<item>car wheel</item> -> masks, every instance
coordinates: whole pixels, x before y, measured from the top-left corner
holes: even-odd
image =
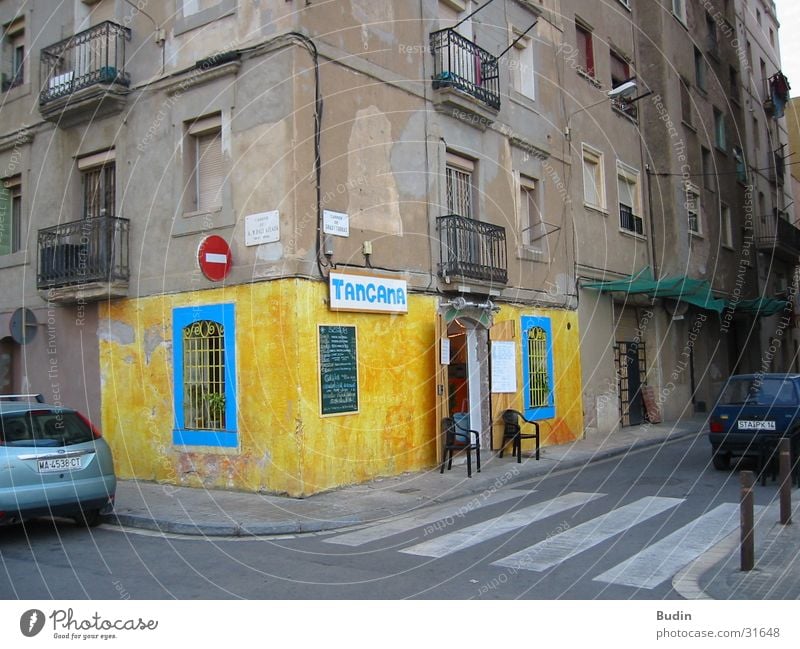
[[[94,527],[100,524],[101,518],[100,509],[93,509],[89,510],[83,510],[74,520],[79,526]]]
[[[731,459],[731,455],[728,453],[721,453],[717,452],[712,455],[712,464],[716,470],[725,471],[730,469]]]

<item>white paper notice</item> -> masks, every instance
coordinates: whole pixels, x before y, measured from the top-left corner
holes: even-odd
[[[440,338],[440,365],[450,365],[450,338]]]
[[[493,341],[491,344],[491,391],[494,393],[516,393],[517,389],[516,374],[516,344],[512,341]]]

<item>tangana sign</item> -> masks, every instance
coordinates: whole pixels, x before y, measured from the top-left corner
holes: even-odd
[[[347,273],[333,271],[329,273],[330,310],[365,312],[390,313],[407,313],[408,309],[407,302],[408,294],[407,281],[390,277],[361,274]]]

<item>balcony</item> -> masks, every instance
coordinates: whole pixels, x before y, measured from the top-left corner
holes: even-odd
[[[508,280],[506,253],[506,235],[503,227],[456,215],[449,215],[436,218],[440,241],[440,257],[439,274],[448,284],[451,278],[455,278],[499,285],[505,285]]]
[[[757,248],[762,251],[796,265],[800,257],[800,230],[786,219],[776,215],[765,215],[758,220],[755,234]]]
[[[38,231],[38,262],[37,289],[45,292],[48,302],[72,303],[127,296],[129,275],[128,245],[129,219],[102,216],[94,218],[88,218],[43,229]]]
[[[770,153],[769,159],[768,176],[770,182],[778,184],[782,186],[784,184],[785,176],[785,161],[783,153],[783,145],[780,148]]]
[[[112,22],[106,21],[41,50],[42,81],[39,99],[39,108],[43,118],[66,127],[95,118],[121,111],[126,103],[127,89],[130,84],[130,76],[125,69],[125,43],[131,39],[131,30]]]
[[[430,44],[434,60],[433,89],[439,91],[438,102],[447,108],[467,111],[487,123],[491,123],[500,107],[499,72],[498,59],[452,29],[445,29],[430,33]]]

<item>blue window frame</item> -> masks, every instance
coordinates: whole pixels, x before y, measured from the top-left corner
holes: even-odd
[[[233,303],[175,308],[173,312],[173,370],[174,380],[173,395],[175,416],[172,442],[177,445],[203,446],[233,448],[238,447],[237,417],[235,326],[235,311]]]
[[[549,419],[555,417],[553,344],[551,319],[546,317],[522,316],[523,390],[525,415],[528,419]]]

